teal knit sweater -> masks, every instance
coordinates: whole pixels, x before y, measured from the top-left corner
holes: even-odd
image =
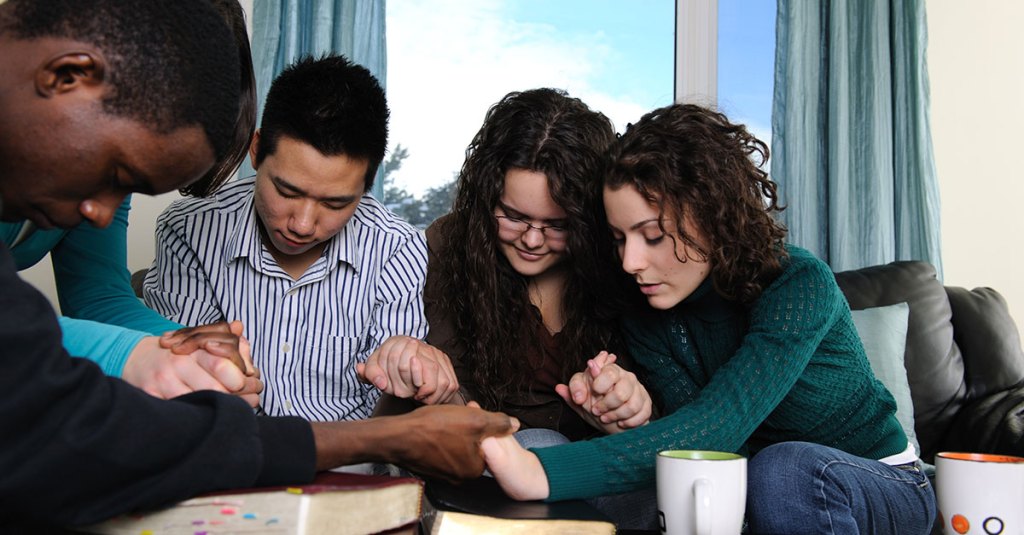
[[[624,321],[630,352],[644,375],[644,383],[665,416],[639,428],[601,438],[534,450],[545,470],[550,488],[549,500],[594,497],[654,486],[656,452],[669,449],[702,449],[754,454],[768,445],[786,441],[805,441],[830,446],[865,458],[878,459],[904,451],[908,441],[895,416],[895,400],[872,373],[847,304],[828,266],[803,249],[790,246],[786,268],[752,305],[745,307],[722,299],[712,288],[710,279],[680,304],[668,311],[651,311]]]

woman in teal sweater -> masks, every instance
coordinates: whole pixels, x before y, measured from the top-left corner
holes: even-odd
[[[59,319],[65,348],[69,354],[94,360],[107,375],[121,378],[155,396],[167,398],[200,389],[238,392],[251,404],[257,404],[256,394],[262,387],[257,377],[245,377],[236,366],[228,366],[222,356],[246,367],[238,351],[239,326],[220,324],[183,330],[181,325],[167,320],[141,303],[132,290],[127,265],[127,231],[131,197],[129,195],[112,214],[99,213],[70,230],[39,228],[27,221],[0,222],[0,240],[7,244],[20,271],[31,267],[50,254],[62,315]],[[226,157],[183,193],[209,195],[232,175],[247,151],[255,122],[256,108],[255,83],[243,11],[236,0],[216,0],[212,3],[232,29],[239,49],[242,94],[234,138]],[[178,336],[159,338],[168,331],[178,331]]]
[[[768,147],[722,115],[694,105],[676,105],[653,111],[629,128],[617,145],[614,165],[605,182],[604,203],[624,271],[634,279],[648,305],[624,321],[628,345],[665,417],[640,428],[589,441],[527,451],[506,439],[488,439],[483,446],[488,465],[506,491],[515,498],[556,500],[612,494],[653,487],[656,452],[671,449],[697,449],[739,452],[749,455],[747,520],[753,533],[929,533],[935,513],[934,494],[918,466],[917,456],[895,417],[895,401],[873,375],[844,298],[828,266],[803,249],[784,245],[785,230],[772,216],[780,209],[775,185],[757,165],[767,161]]]

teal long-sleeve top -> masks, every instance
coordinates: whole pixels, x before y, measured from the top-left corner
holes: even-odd
[[[167,320],[143,304],[133,292],[127,267],[127,232],[130,196],[120,206],[108,228],[100,229],[85,222],[72,229],[36,230],[15,245],[25,222],[0,222],[0,239],[10,247],[18,270],[28,269],[50,253],[62,316],[60,322],[65,349],[72,355],[87,358],[97,363],[107,375],[120,376],[129,354],[143,337],[181,328],[179,324]]]
[[[724,300],[713,289],[709,279],[683,302],[667,312],[651,310],[623,321],[631,353],[645,375],[645,384],[666,416],[635,429],[587,441],[534,450],[549,478],[549,501],[607,495],[654,486],[656,453],[667,449],[703,449],[754,454],[766,446],[785,441],[806,441],[829,446],[866,458],[877,459],[903,452],[909,443],[895,416],[895,399],[874,376],[853,323],[849,307],[828,266],[803,249],[788,246],[789,257],[784,270],[750,307]]]

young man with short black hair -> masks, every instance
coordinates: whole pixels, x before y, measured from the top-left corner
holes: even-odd
[[[169,319],[186,325],[241,320],[251,343],[253,360],[266,386],[261,396],[263,409],[270,415],[295,415],[318,421],[369,418],[380,390],[360,380],[355,369],[393,335],[421,339],[428,331],[421,298],[428,254],[422,233],[387,210],[369,191],[386,150],[389,114],[383,89],[369,71],[339,55],[299,59],[274,80],[267,97],[261,125],[252,142],[250,156],[257,176],[230,183],[213,197],[175,201],[160,217],[157,227],[157,258],[144,283],[145,303]],[[458,385],[446,356],[439,363],[423,359],[425,365],[438,365],[450,378],[434,398],[450,398]]]

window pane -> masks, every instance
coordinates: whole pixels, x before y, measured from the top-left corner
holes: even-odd
[[[388,73],[387,90],[391,111],[390,158],[399,153],[398,146],[408,152],[398,169],[388,174],[384,201],[405,218],[422,227],[449,209],[445,197],[436,190],[451,182],[462,165],[466,147],[481,125],[486,110],[509,92],[540,87],[559,87],[607,115],[619,130],[653,108],[669,104],[673,95],[674,1],[550,0],[471,1],[399,0],[387,4]],[[425,203],[436,205],[419,214]]]
[[[775,0],[718,0],[718,107],[734,122],[745,124],[753,134],[770,145],[771,137],[771,119],[774,67],[776,4]]]

